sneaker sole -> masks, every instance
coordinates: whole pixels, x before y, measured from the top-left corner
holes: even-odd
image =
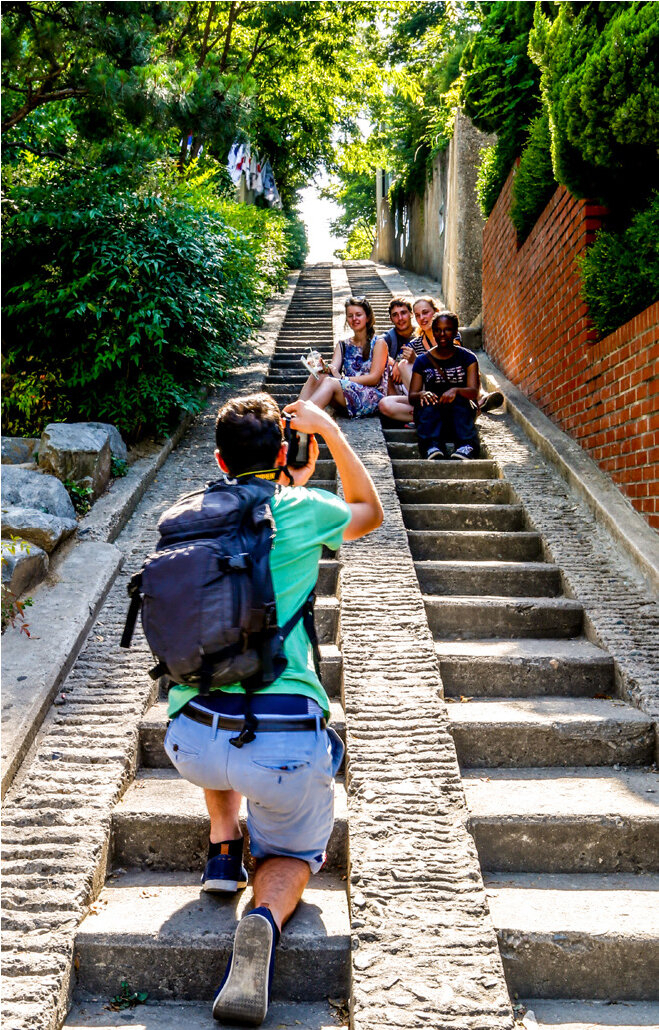
[[[228,978],[214,1002],[212,1013],[217,1021],[231,1021],[253,1026],[260,1026],[268,1012],[269,970],[273,946],[273,932],[270,923],[262,916],[258,914],[241,919],[236,930],[231,967]]]
[[[212,879],[208,879],[202,883],[202,890],[206,892],[211,892],[234,893],[247,887],[247,880],[243,881]]]

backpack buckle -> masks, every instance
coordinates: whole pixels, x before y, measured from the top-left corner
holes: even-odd
[[[255,716],[249,711],[245,716],[245,723],[239,735],[229,739],[229,743],[238,749],[242,748],[244,744],[252,742],[256,738],[255,728],[257,724]]]
[[[227,563],[229,569],[247,570],[251,565],[251,556],[247,553],[241,553],[241,554],[229,556]]]
[[[277,626],[277,614],[276,603],[270,603],[265,605],[264,606],[264,629],[271,629]]]

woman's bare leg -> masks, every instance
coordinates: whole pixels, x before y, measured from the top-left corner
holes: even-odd
[[[411,421],[413,417],[413,408],[409,403],[407,397],[399,395],[385,397],[380,401],[378,406],[380,413],[391,419],[397,420],[403,422]]]
[[[331,404],[345,408],[347,406],[339,380],[327,376],[317,387],[313,394],[308,398],[320,408],[324,408]]]
[[[309,400],[324,380],[328,378],[327,373],[319,373],[319,379],[310,374],[308,378],[303,386],[298,399],[303,400]]]

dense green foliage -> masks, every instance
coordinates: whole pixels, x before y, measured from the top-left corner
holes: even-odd
[[[424,190],[434,157],[449,144],[452,134],[455,109],[460,105],[460,61],[467,42],[477,26],[478,5],[470,0],[459,2],[411,0],[393,5],[388,20],[382,58],[389,71],[390,88],[372,103],[372,118],[377,127],[374,143],[379,146],[382,166],[393,173],[395,180],[392,201]]]
[[[624,217],[629,209],[645,202],[659,180],[659,7],[652,2],[584,3],[563,2],[557,5],[552,19],[536,4],[535,27],[530,37],[531,51],[542,72],[542,94],[551,125],[552,155],[556,177],[577,197],[596,197]]]
[[[346,238],[345,246],[335,251],[335,256],[343,260],[369,258],[376,238],[376,199],[375,176],[369,155],[360,141],[344,149],[341,165],[336,170],[334,180],[321,191],[323,196],[336,202],[343,209],[341,214],[330,223],[332,234]]]
[[[300,267],[307,253],[306,231],[295,210],[297,193],[322,162],[333,160],[336,125],[348,133],[377,69],[367,52],[372,10],[367,3],[321,2],[123,2],[32,0],[3,6],[4,283],[5,339],[3,422],[12,433],[36,433],[49,420],[89,418],[113,421],[130,437],[166,429],[182,410],[196,406],[200,385],[218,379],[231,362],[234,347],[258,322],[265,298],[284,283],[286,267]],[[236,138],[249,141],[272,162],[284,211],[235,204],[233,187],[224,167],[229,146]]]
[[[237,342],[250,332],[265,297],[284,282],[286,245],[284,215],[218,200],[211,207],[207,188],[198,180],[180,182],[155,168],[137,191],[126,176],[112,170],[71,177],[56,169],[41,182],[15,186],[4,232],[5,351],[3,412],[9,425],[18,422],[33,367],[49,382],[57,375],[60,387],[51,410],[42,401],[33,412],[23,412],[23,431],[38,434],[44,423],[69,411],[82,418],[108,420],[133,439],[145,431],[159,433],[166,429],[181,409],[195,409],[200,385],[220,377]]]
[[[486,13],[480,30],[466,47],[462,62],[464,77],[463,95],[465,112],[481,130],[498,136],[494,147],[484,151],[477,190],[483,214],[489,215],[517,157],[522,156],[521,166],[513,184],[513,220],[521,239],[526,236],[556,186],[551,161],[543,152],[547,123],[542,117],[542,104],[540,92],[540,72],[528,54],[529,36],[533,26],[534,7],[531,3],[502,1],[485,5]]]
[[[525,239],[555,190],[557,184],[553,174],[550,147],[550,136],[548,116],[543,112],[531,124],[526,145],[523,149],[512,187],[512,199],[510,215],[520,240]]]
[[[521,158],[512,187],[511,217],[521,240],[527,235],[558,183],[565,185],[573,195],[597,200],[609,207],[608,230],[601,233],[582,265],[585,297],[596,325],[604,332],[625,321],[659,296],[656,243],[656,201],[650,197],[659,179],[659,5],[644,2],[582,3],[565,0],[559,3],[488,3],[481,30],[467,47],[463,60],[465,110],[482,130],[497,133],[497,146],[485,153],[477,186],[483,213],[489,214],[516,158]],[[643,240],[641,226],[650,234]]]
[[[580,262],[580,269],[583,281],[583,295],[589,307],[590,317],[603,335],[613,331],[659,298],[659,193],[656,193],[649,206],[635,214],[627,228],[619,231],[601,230],[596,236],[595,241]]]

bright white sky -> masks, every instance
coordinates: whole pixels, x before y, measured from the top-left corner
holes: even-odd
[[[320,198],[320,190],[327,181],[327,176],[323,173],[318,175],[317,180],[300,192],[300,212],[307,228],[307,234],[310,247],[307,262],[311,263],[335,260],[333,251],[345,243],[345,238],[335,237],[330,236],[329,221],[341,214],[341,209],[335,202]]]

